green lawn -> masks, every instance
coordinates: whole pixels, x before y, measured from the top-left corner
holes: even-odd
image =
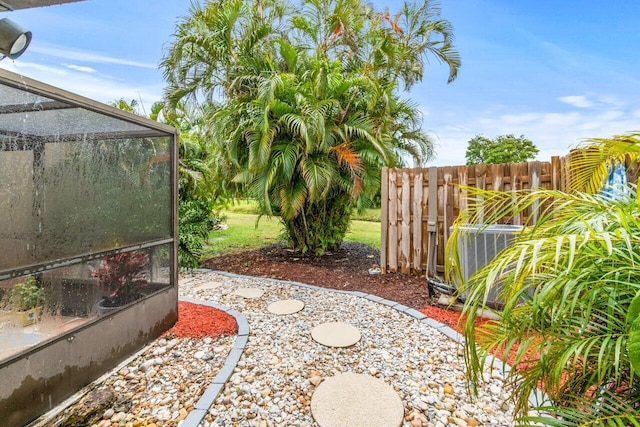
[[[364,243],[379,250],[380,248],[381,228],[380,222],[365,221],[359,220],[353,220],[351,223],[350,228],[345,237],[345,241]]]
[[[256,229],[257,215],[248,213],[224,212],[223,214],[226,218],[225,224],[229,227],[225,230],[214,230],[209,235],[209,244],[205,247],[204,258],[225,253],[232,253],[268,245],[280,241],[281,227],[278,218],[272,218],[262,217]]]
[[[235,202],[233,205],[229,205],[225,210],[226,213],[232,213],[257,214],[257,205],[255,201],[250,199],[244,199]],[[353,213],[352,219],[360,221],[380,222],[380,209],[366,209],[362,212],[358,213],[357,211]]]
[[[243,204],[237,205],[222,213],[228,226],[227,230],[215,230],[210,233],[209,244],[205,247],[204,258],[220,254],[237,252],[245,250],[253,249],[281,241],[281,226],[278,217],[267,218],[263,216],[256,227],[257,214],[244,212],[242,211],[252,208],[244,201]],[[351,224],[350,230],[345,237],[346,241],[363,243],[378,249],[380,248],[380,222],[354,220]]]

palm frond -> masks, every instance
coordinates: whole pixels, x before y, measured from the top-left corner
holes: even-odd
[[[627,426],[640,427],[640,395],[636,394],[626,399],[622,399],[619,394],[604,389],[595,400],[579,395],[573,395],[567,396],[570,401],[575,402],[575,406],[569,407],[559,407],[551,405],[539,406],[535,410],[538,414],[521,417],[517,419],[516,426],[530,426],[532,422],[550,426],[567,427],[623,427]]]
[[[465,327],[468,342],[480,341],[482,349],[479,353],[475,345],[466,345],[465,356],[469,366],[472,383],[476,382],[490,350],[503,349],[507,356],[512,353],[517,369],[512,370],[508,377],[515,387],[516,405],[519,415],[528,412],[528,395],[542,384],[554,404],[575,407],[568,399],[569,395],[587,396],[593,387],[603,387],[611,381],[629,381],[630,364],[626,315],[630,302],[640,289],[635,277],[640,273],[640,251],[635,250],[640,242],[640,206],[635,198],[612,205],[598,196],[581,193],[570,194],[544,190],[504,193],[465,188],[471,197],[470,209],[460,217],[457,224],[480,223],[490,224],[509,220],[535,205],[545,206],[538,223],[527,226],[515,237],[514,242],[460,288],[468,294],[464,311],[468,316]],[[478,311],[486,306],[490,293],[499,290],[503,306],[502,316],[499,324],[476,329],[473,324]],[[450,238],[448,251],[453,267],[451,277],[458,275],[455,242],[462,229],[458,225]]]
[[[579,147],[570,154],[569,173],[569,191],[583,191],[594,193],[600,191],[609,174],[607,166],[618,160],[623,163],[637,163],[640,152],[640,133],[631,133],[626,135],[618,135],[611,138],[596,138],[588,139]]]

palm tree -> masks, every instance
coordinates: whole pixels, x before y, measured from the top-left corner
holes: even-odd
[[[303,251],[333,249],[346,233],[353,202],[363,195],[364,189],[373,187],[379,166],[392,160],[396,153],[372,135],[375,129],[373,120],[356,112],[362,108],[356,95],[371,90],[371,82],[364,79],[357,80],[353,78],[346,81],[337,64],[313,62],[304,70],[309,76],[275,74],[263,80],[259,86],[270,88],[246,105],[242,118],[237,117],[238,105],[231,103],[217,114],[216,139],[225,141],[230,158],[242,169],[235,179],[247,186],[250,195],[257,199],[264,213],[280,215],[293,249]]]
[[[305,0],[295,7],[280,1],[217,0],[193,6],[189,16],[179,25],[174,43],[162,63],[168,83],[167,98],[174,103],[184,99],[217,99],[221,104],[211,118],[214,140],[231,168],[230,180],[239,184],[260,203],[262,214],[280,215],[288,239],[295,250],[320,254],[339,246],[346,232],[353,206],[363,205],[379,187],[381,166],[401,165],[409,158],[420,164],[433,155],[433,144],[422,130],[417,106],[399,97],[399,84],[407,88],[422,78],[426,54],[433,53],[450,67],[450,81],[455,78],[460,61],[452,45],[452,31],[447,21],[434,19],[438,12],[428,1],[419,5],[409,4],[393,19],[388,12],[380,13],[358,0]]]
[[[468,366],[470,388],[475,392],[490,352],[501,351],[513,358],[514,368],[508,374],[521,421],[536,421],[559,426],[588,425],[640,425],[640,385],[638,379],[640,368],[640,289],[640,204],[636,196],[612,202],[597,194],[575,191],[568,193],[541,189],[511,193],[467,189],[474,203],[458,219],[447,248],[451,278],[462,278],[455,241],[460,232],[460,225],[509,221],[513,216],[534,206],[542,206],[537,223],[527,225],[513,243],[470,279],[461,290],[468,293],[465,303],[465,356]],[[596,159],[606,160],[601,153],[618,157],[626,151],[639,151],[635,135],[596,140],[575,153],[568,172],[575,183],[600,182],[595,178],[600,165]],[[481,309],[485,309],[491,289],[499,290],[504,305],[499,320],[476,328],[474,323]],[[533,408],[545,415],[528,416],[530,395],[540,386],[550,400]],[[588,164],[592,165],[588,172],[580,169]]]
[[[139,115],[141,115],[138,109],[139,105],[138,101],[132,99],[128,102],[123,98],[119,98],[119,99],[112,101],[109,105],[118,109]]]
[[[153,103],[150,116],[152,120],[160,121],[176,128],[179,132],[179,189],[181,198],[186,198],[188,193],[194,196],[211,197],[216,193],[215,176],[213,175],[216,158],[214,154],[208,127],[208,118],[213,108],[207,103],[200,104],[192,103],[179,103],[173,107],[169,107],[165,101]]]
[[[172,106],[163,100],[152,104],[149,118],[173,126],[179,130],[178,151],[178,188],[179,232],[178,257],[180,268],[197,268],[209,233],[218,221],[215,208],[221,205],[232,190],[225,186],[218,185],[219,178],[216,174],[225,172],[219,161],[221,158],[214,148],[208,126],[208,118],[213,109],[210,103],[192,103],[180,102]],[[127,102],[123,97],[110,104],[115,108],[141,115],[136,101]],[[154,163],[166,161],[168,154],[153,155],[148,163],[151,167]],[[147,140],[150,150],[155,153],[153,140]],[[154,198],[149,193],[145,195]]]

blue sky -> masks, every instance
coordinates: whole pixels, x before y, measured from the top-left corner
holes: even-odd
[[[428,165],[463,165],[468,140],[478,133],[491,138],[505,133],[524,134],[540,148],[539,160],[549,160],[552,155],[564,155],[584,138],[609,136],[639,130],[640,108],[640,56],[635,52],[640,43],[640,2],[633,0],[562,0],[441,0],[442,16],[453,23],[457,46],[462,58],[462,67],[455,82],[446,85],[447,70],[433,58],[422,83],[407,94],[418,103],[424,115],[424,130],[433,133],[439,156]],[[142,100],[146,106],[161,98],[164,84],[157,66],[180,17],[187,15],[191,0],[86,0],[78,3],[1,13],[0,18],[7,17],[33,32],[33,40],[27,52],[14,62],[7,59],[0,62],[1,67],[103,102],[121,98]],[[375,0],[374,5],[395,11],[397,2]]]

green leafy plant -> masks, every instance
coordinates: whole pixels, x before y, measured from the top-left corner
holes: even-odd
[[[466,282],[460,291],[466,293],[465,353],[470,391],[477,392],[485,363],[491,362],[490,353],[500,351],[513,360],[514,369],[507,373],[519,421],[525,423],[534,421],[556,426],[593,425],[640,425],[640,385],[638,378],[640,363],[640,282],[640,204],[636,196],[612,202],[599,195],[578,191],[567,193],[542,189],[507,193],[465,188],[469,195],[469,207],[457,220],[447,247],[447,268],[450,279],[459,283],[462,277],[456,242],[463,224],[486,224],[508,222],[519,213],[540,207],[536,223],[528,224],[509,246]],[[590,177],[580,182],[596,182],[597,161],[588,168],[585,159],[608,159],[596,153],[602,149],[610,155],[620,141],[614,137],[609,145],[605,140],[598,140],[598,145],[587,147],[591,157],[576,153],[577,163],[572,163],[568,172],[572,176]],[[487,303],[491,290],[499,290],[503,305],[500,320],[476,327],[474,322],[481,310],[488,309]],[[550,401],[531,408],[528,396],[541,387]],[[532,408],[544,415],[527,415]],[[575,172],[576,164],[587,169]]]
[[[501,135],[493,139],[478,135],[468,141],[468,146],[465,155],[467,161],[467,165],[476,164],[495,164],[525,162],[532,159],[540,152],[533,142],[522,135],[516,137],[512,134],[507,135]]]
[[[208,234],[220,220],[217,211],[236,190],[237,185],[226,182],[220,176],[228,176],[224,161],[217,151],[215,145],[211,142],[209,125],[210,117],[214,104],[206,102],[202,104],[188,104],[180,102],[170,107],[166,102],[159,102],[153,105],[150,118],[161,121],[175,127],[180,130],[179,145],[179,161],[178,174],[179,190],[178,195],[179,227],[178,260],[180,268],[189,269],[199,267],[201,258]]]
[[[213,209],[212,204],[202,199],[192,199],[179,202],[179,243],[178,252],[179,264],[181,268],[191,269],[199,267],[201,257],[204,251],[204,246],[208,239],[209,233],[219,220],[213,214]]]
[[[38,286],[36,279],[31,275],[22,282],[16,284],[8,291],[8,299],[11,309],[17,311],[26,311],[41,305],[44,303],[45,297],[44,289]]]
[[[629,336],[627,345],[628,355],[633,370],[636,374],[640,373],[640,290],[631,302],[626,318],[626,326],[629,332]]]
[[[168,83],[167,98],[173,104],[204,99],[220,100],[209,119],[213,149],[221,155],[215,164],[224,167],[225,174],[218,173],[219,184],[234,183],[257,201],[262,215],[280,217],[290,246],[297,251],[319,254],[337,248],[344,238],[354,208],[364,208],[380,187],[380,167],[402,165],[407,158],[421,164],[433,157],[433,143],[422,129],[422,120],[417,104],[401,98],[402,93],[421,80],[430,54],[448,66],[449,83],[456,78],[461,59],[453,45],[453,30],[449,22],[441,18],[437,2],[428,1],[403,3],[394,18],[388,11],[377,11],[361,0],[287,2],[279,0],[209,0],[202,5],[194,4],[189,15],[178,25],[173,43],[162,63]]]

